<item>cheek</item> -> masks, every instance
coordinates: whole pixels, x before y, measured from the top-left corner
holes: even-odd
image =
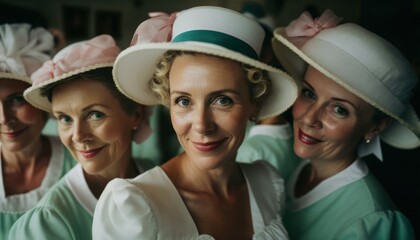
[[[17,117],[20,121],[25,123],[30,124],[40,123],[45,124],[46,120],[45,113],[42,111],[31,106],[28,105],[21,108],[17,111]]]
[[[303,101],[302,101],[298,98],[294,104],[292,108],[292,115],[294,119],[299,119],[305,111],[306,107],[306,106]]]
[[[170,114],[171,119],[171,123],[173,127],[175,132],[179,135],[180,134],[188,129],[188,124],[189,126],[192,122],[191,114],[179,113],[181,112],[175,112],[171,111]]]

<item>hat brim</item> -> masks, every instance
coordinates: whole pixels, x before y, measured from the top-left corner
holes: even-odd
[[[15,74],[3,72],[0,72],[0,78],[9,79],[17,80],[22,81],[31,85],[32,85],[30,78],[25,76],[20,76]]]
[[[298,87],[296,82],[287,74],[280,70],[236,52],[230,50],[213,44],[196,42],[181,42],[175,43],[169,42],[150,43],[132,46],[126,49],[120,53],[115,62],[113,70],[113,76],[119,90],[132,100],[145,105],[151,105],[160,104],[155,95],[150,89],[149,83],[155,73],[156,65],[163,54],[169,50],[173,50],[188,51],[207,54],[234,60],[266,71],[271,79],[272,85],[272,90],[266,101],[260,110],[258,118],[261,119],[274,116],[280,114],[289,108],[298,96]]]
[[[308,64],[349,91],[393,118],[395,120],[381,135],[381,139],[392,146],[403,149],[412,149],[420,146],[419,131],[419,120],[413,108],[409,105],[404,113],[400,117],[379,106],[374,102],[347,84],[338,77],[332,73],[326,68],[317,63],[317,60],[312,58],[300,49],[308,39],[304,37],[296,38],[296,42],[292,42],[286,35],[284,26],[276,29],[274,32],[274,38],[272,42],[273,50],[277,58],[288,73],[298,81],[301,81],[304,77]]]
[[[35,85],[33,85],[24,91],[24,97],[29,103],[35,107],[48,112],[52,112],[52,107],[51,103],[48,98],[41,95],[41,89],[47,86],[57,82],[61,81],[78,74],[90,71],[95,69],[109,67],[113,67],[113,62],[108,63],[98,64],[89,66],[73,71],[63,74],[59,76],[40,83]]]

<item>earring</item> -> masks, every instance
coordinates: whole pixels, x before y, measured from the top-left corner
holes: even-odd
[[[371,141],[371,139],[367,138],[366,140],[365,138],[365,141],[368,145]]]

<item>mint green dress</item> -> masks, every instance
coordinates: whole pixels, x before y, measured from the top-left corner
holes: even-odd
[[[67,173],[76,163],[69,152],[65,148],[57,137],[48,137],[52,147],[52,153],[47,171],[41,184],[41,186],[26,193],[14,195],[6,196],[3,182],[1,158],[1,153],[0,156],[0,230],[0,239],[7,239],[11,227],[23,214],[35,206],[53,185],[55,183]]]
[[[92,229],[93,215],[97,200],[90,190],[85,179],[81,165],[79,164],[69,171],[67,175],[62,178],[35,207],[22,216],[13,226],[9,235],[9,239],[77,239],[81,240],[86,239],[92,239]],[[142,166],[137,165],[140,172],[143,172]]]
[[[302,161],[301,159],[294,154],[293,145],[293,132],[290,124],[284,124],[282,125],[255,125],[249,128],[247,137],[238,150],[237,159],[238,162],[249,163],[258,160],[262,160],[266,161],[272,165],[284,179],[286,183],[291,175]]]
[[[310,162],[305,162],[300,165],[286,186],[287,195],[286,206],[286,210],[284,216],[284,223],[291,239],[302,240],[356,239],[379,240],[393,240],[400,239],[409,240],[414,239],[414,232],[408,220],[402,213],[398,211],[385,191],[369,171],[365,163],[361,160],[357,160],[351,165],[339,173],[325,180],[305,195],[296,198],[294,192],[299,173]]]

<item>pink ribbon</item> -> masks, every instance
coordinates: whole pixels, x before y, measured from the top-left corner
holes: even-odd
[[[32,80],[34,85],[39,84],[43,82],[60,76],[67,73],[94,65],[102,64],[113,63],[120,51],[113,38],[109,35],[100,35],[88,41],[79,42],[68,46],[57,53],[53,60],[46,61],[40,68],[31,75]]]
[[[176,18],[177,13],[173,13],[169,15],[163,12],[153,12],[148,14],[151,18],[141,23],[136,30],[132,39],[130,46],[138,44],[156,42],[170,42],[172,37],[172,30],[173,24]]]
[[[298,19],[294,20],[287,26],[285,30],[288,37],[307,37],[314,36],[322,30],[328,28],[335,27],[342,19],[335,14],[332,10],[328,9],[322,13],[322,15],[318,18],[313,19],[309,12],[306,11],[301,14]]]

